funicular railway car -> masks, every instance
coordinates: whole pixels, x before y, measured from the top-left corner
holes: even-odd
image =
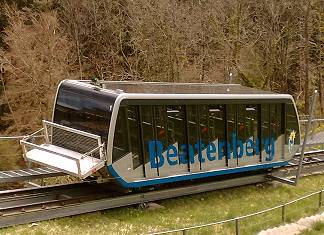
[[[26,160],[43,165],[51,166],[83,179],[99,170],[107,172],[107,177],[112,177],[122,186],[128,188],[136,188],[217,176],[274,168],[286,165],[298,149],[300,142],[299,120],[292,95],[280,94],[249,88],[234,84],[225,84],[120,82],[106,81],[94,86],[88,81],[65,80],[59,85],[54,107],[52,122],[43,121],[44,127],[40,132],[44,132],[45,140],[34,140],[38,132],[22,140]]]

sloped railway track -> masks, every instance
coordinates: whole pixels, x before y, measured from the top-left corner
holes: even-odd
[[[272,170],[271,172],[263,172],[253,175],[240,175],[233,178],[184,186],[170,188],[138,193],[120,194],[113,190],[111,185],[88,182],[77,183],[64,185],[48,186],[37,188],[28,188],[12,190],[0,191],[0,227],[6,227],[21,224],[45,220],[74,215],[130,205],[143,204],[149,202],[181,196],[188,195],[232,187],[258,183],[263,183],[269,180],[269,175],[275,175],[283,177],[289,177],[294,175],[298,166],[298,160],[294,161],[286,167]],[[310,175],[324,172],[324,151],[315,151],[312,153],[308,153],[308,158],[304,161],[302,175]]]

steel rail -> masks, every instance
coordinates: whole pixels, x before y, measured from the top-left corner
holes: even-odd
[[[71,198],[70,200],[63,199],[53,202],[54,206],[47,206],[44,202],[37,204],[42,206],[37,208],[29,207],[25,205],[16,208],[15,213],[6,213],[5,209],[0,218],[0,227],[4,227],[38,221],[74,215],[114,208],[160,200],[199,193],[225,188],[239,186],[248,184],[259,183],[266,181],[266,173],[256,175],[213,182],[206,183],[195,185],[185,186],[142,193],[136,193],[125,195],[115,197],[111,195],[100,199],[88,200],[81,202],[77,202]],[[66,202],[62,205],[61,201]],[[92,193],[86,192],[90,195]],[[0,209],[1,207],[1,200],[0,202]]]
[[[45,208],[64,206],[64,205],[103,198],[109,195],[113,195],[109,188],[105,187],[100,187],[96,184],[84,183],[77,184],[73,184],[52,186],[48,187],[31,189],[21,190],[12,190],[3,192],[0,196],[0,224],[6,216],[11,215],[15,215],[19,214],[24,213],[29,210],[38,211]]]
[[[297,168],[298,164],[292,164],[282,168],[276,168],[271,171],[248,176],[239,176],[234,178],[190,185],[139,193],[131,193],[122,195],[118,194],[117,196],[113,194],[109,185],[97,184],[92,184],[88,182],[82,182],[63,185],[50,186],[46,186],[39,188],[33,188],[10,190],[0,192],[0,227],[5,227],[56,218],[75,215],[102,210],[155,201],[216,190],[226,188],[246,185],[250,184],[263,183],[269,180],[269,175],[275,174],[283,175],[287,177],[293,176]],[[318,156],[314,161],[305,162],[301,175],[310,175],[316,173],[324,173],[324,155]]]

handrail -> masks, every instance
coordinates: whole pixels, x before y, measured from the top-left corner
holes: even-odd
[[[236,234],[239,234],[238,228],[238,222],[243,219],[244,219],[258,215],[272,211],[278,209],[282,208],[282,215],[281,213],[282,221],[283,223],[285,220],[285,207],[292,204],[318,194],[319,196],[319,206],[320,208],[323,204],[322,197],[324,190],[323,188],[322,190],[316,191],[301,197],[274,207],[273,207],[259,211],[245,215],[241,216],[238,216],[234,218],[219,221],[198,225],[192,226],[176,229],[164,231],[159,232],[149,233],[150,235],[171,234],[169,233],[183,232],[184,235],[186,231],[210,226],[227,223],[231,222],[235,222],[236,224]]]
[[[24,157],[28,162],[27,155],[27,147],[40,150],[45,152],[66,158],[74,161],[77,167],[77,173],[80,178],[82,176],[81,167],[80,161],[86,157],[90,157],[90,154],[95,153],[93,152],[99,151],[100,159],[104,158],[103,157],[102,149],[104,145],[101,142],[101,137],[93,134],[67,127],[54,123],[49,122],[47,121],[43,121],[43,127],[30,135],[24,137],[20,142],[23,147]],[[81,155],[68,155],[64,153],[58,152],[46,147],[46,145],[37,145],[34,139],[36,137],[43,137],[46,144],[50,144],[50,135],[48,131],[48,127],[51,127],[61,129],[65,131],[70,132],[88,137],[97,141],[98,146],[85,153],[77,153]]]
[[[41,150],[54,154],[67,158],[71,159],[72,160],[77,160],[75,159],[79,160],[83,158],[79,157],[81,158],[75,157],[71,157],[71,156],[56,152],[52,150],[39,146],[39,145],[24,141],[20,141],[23,143],[28,146],[33,147],[33,148]]]
[[[28,146],[45,151],[51,153],[62,156],[63,157],[68,158],[72,160],[76,160],[74,159],[80,160],[84,158],[86,156],[90,156],[90,154],[91,154],[99,149],[100,149],[104,146],[102,145],[97,147],[88,152],[84,153],[81,157],[71,156],[60,153],[54,151],[40,146],[29,142],[24,141],[20,141],[23,143]]]
[[[29,135],[25,136],[21,141],[26,141],[33,137],[36,137],[36,136],[39,132],[45,131],[44,130],[44,128],[42,128],[38,130]],[[43,134],[42,137],[44,136]],[[41,136],[37,136],[38,137],[39,137]]]
[[[44,120],[43,119],[43,123],[45,123],[47,125],[59,128],[60,129],[68,131],[74,133],[82,135],[95,139],[99,139],[100,137],[100,136],[90,133],[83,131],[68,127],[55,123]]]
[[[50,126],[70,132],[81,135],[97,140],[99,148],[102,148],[103,146],[102,142],[101,141],[101,137],[98,135],[79,130],[69,127],[68,127],[55,123],[44,120],[43,119],[44,131],[47,132],[47,125]],[[99,151],[100,160],[104,158],[104,155],[102,151]],[[98,149],[97,147],[96,150],[91,150],[88,152],[92,153]],[[47,136],[48,133],[45,133],[45,136]]]
[[[320,119],[312,119],[311,122],[320,122],[324,121],[324,119],[322,118],[318,118]],[[309,120],[303,119],[298,121],[301,123],[305,123]]]
[[[93,149],[88,152],[87,152],[82,155],[88,156],[94,152],[98,150],[103,148],[104,144],[101,144],[101,145]]]

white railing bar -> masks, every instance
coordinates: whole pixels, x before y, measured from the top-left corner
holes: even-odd
[[[56,155],[60,155],[60,156],[68,158],[75,161],[81,159],[81,157],[79,158],[75,157],[71,157],[71,156],[56,152],[52,150],[47,149],[36,144],[31,143],[24,141],[20,141],[25,145],[31,147],[51,153]]]
[[[101,149],[103,146],[103,144],[91,150],[90,151],[83,154],[84,155],[89,156],[87,155],[91,154],[99,149]]]
[[[282,207],[282,205],[280,205],[270,208],[260,211],[246,215],[237,217],[234,219],[243,219],[254,216],[268,212],[278,209]]]
[[[315,150],[307,151],[304,153],[305,155],[312,154],[323,153],[324,151],[324,149],[320,149],[322,150]],[[299,156],[302,154],[299,152],[295,154],[295,156]]]
[[[40,129],[33,133],[24,137],[22,140],[22,141],[26,141],[31,138],[33,137],[37,137],[36,136],[38,133],[43,131],[45,129],[43,128]]]
[[[319,121],[317,122],[324,121],[324,119],[322,118],[320,119],[312,119],[311,122],[316,122]],[[303,119],[298,121],[302,123],[302,122],[306,122],[309,120]]]
[[[231,219],[215,222],[210,223],[206,224],[193,226],[184,228],[177,229],[165,231],[163,232],[149,233],[149,235],[165,234],[178,232],[183,231],[190,230],[198,228],[206,227],[219,224],[225,223],[232,222],[236,220],[236,218],[232,218],[234,219]]]
[[[0,140],[20,140],[24,139],[28,137],[31,137],[28,135],[24,136],[0,136]],[[44,137],[44,135],[37,135],[35,136],[31,136],[33,137],[37,138],[42,137]]]
[[[28,137],[26,136],[0,136],[0,140],[17,140],[22,139]]]
[[[309,194],[297,199],[293,200],[289,202],[288,202],[284,204],[289,205],[299,201],[315,195],[321,192],[322,191],[316,191],[318,192],[314,192],[310,194]]]
[[[43,122],[44,136],[44,137],[46,144],[47,144],[51,143],[49,141],[49,136],[47,127],[45,123]]]
[[[323,190],[319,190],[319,191],[314,192],[296,199],[289,202],[284,203],[284,204],[273,207],[260,211],[246,215],[233,218],[225,220],[199,225],[182,228],[171,230],[158,232],[152,233],[148,233],[151,235],[165,234],[178,232],[190,230],[198,228],[201,228],[219,224],[225,224],[223,223],[233,222],[239,220],[245,219],[251,217],[268,212],[278,209],[283,208],[281,207],[286,206],[297,202],[305,199],[323,192]]]
[[[319,142],[317,143],[307,143],[306,146],[308,147],[317,146],[315,145],[320,145],[324,144],[324,142]]]
[[[47,125],[51,126],[56,127],[59,129],[65,130],[71,132],[82,135],[95,139],[99,139],[100,137],[100,136],[86,132],[72,128],[68,127],[55,123],[50,122],[45,120],[42,121]]]
[[[76,161],[77,166],[78,170],[78,175],[81,179],[81,170],[80,161]]]
[[[101,142],[101,138],[99,138],[98,141],[98,146],[100,147],[99,150],[99,155],[101,160],[106,160],[106,157],[104,153],[104,148],[105,144]]]

